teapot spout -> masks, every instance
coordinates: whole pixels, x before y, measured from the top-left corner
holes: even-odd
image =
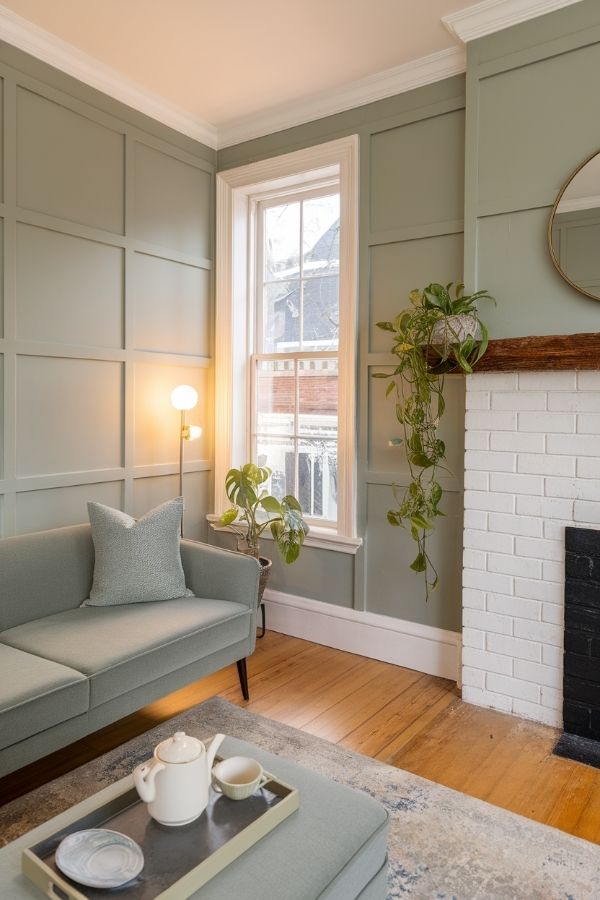
[[[207,752],[207,761],[208,771],[210,772],[213,766],[215,757],[218,750],[221,744],[225,738],[224,734],[219,733],[215,735],[210,744],[210,746]]]
[[[155,779],[157,774],[165,768],[163,764],[156,762],[150,764],[146,763],[139,765],[134,771],[133,775],[135,787],[142,801],[146,803],[153,803],[156,797],[156,790]]]

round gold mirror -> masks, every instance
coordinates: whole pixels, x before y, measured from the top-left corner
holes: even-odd
[[[578,291],[596,300],[600,300],[600,150],[584,161],[568,179],[558,196],[551,213],[548,231],[549,246],[553,262],[562,277]]]

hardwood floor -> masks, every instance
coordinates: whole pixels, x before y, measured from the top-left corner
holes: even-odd
[[[463,703],[453,682],[339,651],[268,631],[249,663],[251,701],[246,703],[241,696],[235,665],[187,687],[57,753],[0,780],[0,800],[4,803],[46,782],[213,695],[217,694],[243,707],[536,820],[600,844],[600,770],[551,756],[557,730]]]

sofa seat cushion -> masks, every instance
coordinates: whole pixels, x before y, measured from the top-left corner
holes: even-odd
[[[90,708],[95,707],[235,643],[249,638],[251,611],[247,606],[229,601],[183,597],[177,599],[110,607],[83,607],[49,616],[0,633],[0,641],[11,646],[55,661],[78,670],[90,677]]]
[[[89,680],[80,672],[61,664],[0,643],[0,750],[76,716],[87,712],[89,704]]]

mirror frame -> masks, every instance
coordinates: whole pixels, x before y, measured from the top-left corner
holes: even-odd
[[[552,239],[552,231],[554,220],[558,206],[566,190],[576,176],[591,160],[600,155],[600,150],[596,150],[581,162],[571,173],[567,179],[563,184],[555,201],[551,209],[547,231],[547,237],[550,254],[553,263],[560,276],[579,293],[595,301],[600,301],[600,297],[592,294],[571,280],[561,267],[553,246]]]

